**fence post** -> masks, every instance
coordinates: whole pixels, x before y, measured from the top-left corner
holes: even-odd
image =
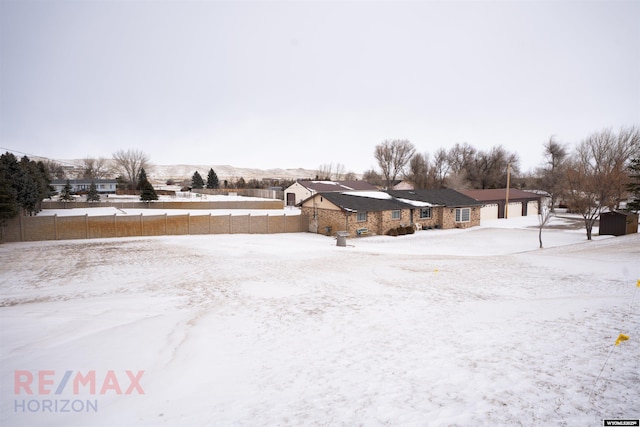
[[[20,237],[20,241],[24,241],[24,233],[23,214],[22,209],[20,209],[19,216]]]
[[[287,232],[286,219],[286,213],[284,213],[283,216],[283,222],[284,228],[283,232],[285,233]]]
[[[229,214],[229,234],[232,234],[232,214]]]
[[[167,214],[165,211],[164,218],[165,216],[164,227],[164,235],[167,235]]]
[[[269,215],[267,212],[266,217],[266,234],[269,234]]]
[[[143,213],[140,213],[140,235],[142,236],[144,235],[143,222]]]
[[[249,212],[248,217],[248,233],[246,234],[251,234],[251,215]]]
[[[118,237],[117,230],[117,221],[116,217],[117,215],[115,212],[114,214],[114,237]]]
[[[187,224],[188,228],[187,233],[188,235],[192,234],[190,232],[190,213],[187,213]]]
[[[211,234],[211,213],[209,213],[208,228],[208,234]]]
[[[89,217],[88,213],[86,214],[85,215],[85,238],[88,239],[89,239],[89,222],[88,217]]]

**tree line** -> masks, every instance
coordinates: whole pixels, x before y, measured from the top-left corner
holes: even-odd
[[[629,201],[627,209],[637,212],[640,208],[640,128],[633,126],[621,128],[617,133],[611,129],[594,132],[581,141],[571,150],[568,144],[559,142],[553,136],[543,146],[543,164],[527,179],[521,179],[516,187],[546,191],[551,197],[550,209],[562,204],[583,217],[589,241],[594,223],[603,211],[620,209],[622,202]],[[448,150],[440,148],[431,155],[418,153],[414,145],[406,140],[386,140],[375,147],[374,154],[379,170],[368,170],[363,178],[371,183],[390,188],[400,178],[409,181],[415,189],[435,189],[439,188],[476,189],[506,188],[509,173],[517,177],[520,171],[518,154],[507,151],[501,146],[496,146],[486,151],[479,150],[468,144],[456,144]]]
[[[442,188],[475,189],[500,188],[506,185],[508,170],[516,174],[520,172],[518,154],[507,151],[503,146],[496,146],[487,151],[479,150],[467,143],[458,143],[449,149],[439,148],[433,154],[417,152],[415,146],[407,140],[386,140],[375,147],[374,155],[380,171],[372,169],[364,173],[364,179],[373,184],[381,185],[390,188],[396,181],[400,179],[409,181],[415,189],[435,189]]]
[[[51,197],[54,193],[51,183],[51,178],[43,162],[35,162],[24,156],[19,161],[13,153],[6,152],[0,156],[0,228],[4,226],[6,221],[22,213],[26,215],[33,215],[40,211],[42,200]]]

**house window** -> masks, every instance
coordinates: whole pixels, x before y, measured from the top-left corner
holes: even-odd
[[[391,218],[394,220],[399,220],[401,217],[401,211],[399,210],[393,210],[391,214]]]
[[[423,219],[430,219],[432,216],[430,207],[426,207],[428,208],[422,208],[420,211],[420,218]]]
[[[357,212],[357,221],[359,222],[363,222],[367,221],[367,212]]]
[[[470,208],[457,208],[455,214],[455,222],[469,222],[470,220]]]

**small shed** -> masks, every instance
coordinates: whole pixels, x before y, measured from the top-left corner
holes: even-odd
[[[608,212],[600,214],[599,229],[599,235],[610,235],[619,236],[638,232],[638,215],[631,212],[613,211],[612,212]]]

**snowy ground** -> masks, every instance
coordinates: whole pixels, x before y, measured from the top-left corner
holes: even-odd
[[[587,243],[584,230],[564,229],[561,218],[542,234],[546,248],[539,251],[536,217],[494,221],[468,230],[432,230],[395,238],[382,236],[348,240],[348,247],[336,247],[333,238],[310,234],[182,236],[18,243],[0,245],[0,379],[0,424],[15,426],[257,426],[342,425],[353,426],[602,425],[602,418],[640,418],[640,287],[640,234],[614,238],[597,236]],[[80,383],[75,395],[72,384],[78,373],[96,373],[96,390]],[[22,372],[16,391],[15,371],[29,371],[35,377],[30,384]],[[621,331],[631,339],[613,346]],[[63,374],[73,372],[66,386]]]

